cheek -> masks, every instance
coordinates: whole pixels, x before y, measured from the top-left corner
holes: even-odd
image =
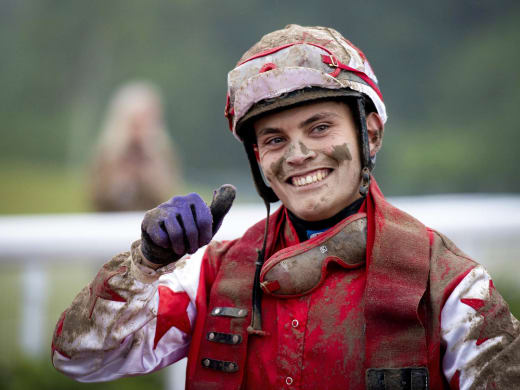
[[[320,151],[327,157],[327,158],[334,161],[339,165],[345,161],[352,161],[352,155],[349,144],[345,142],[345,143],[338,145],[332,145]]]
[[[342,144],[333,146],[331,152],[330,157],[334,159],[340,163],[347,160],[349,161],[352,160],[352,155],[350,151],[349,146],[346,142]]]
[[[286,157],[282,156],[270,164],[270,172],[269,172],[271,177],[275,177],[279,179],[279,180],[283,180],[284,176],[284,168],[283,170],[285,158]]]
[[[284,176],[284,169],[283,169],[285,158],[284,156],[275,158],[266,158],[264,153],[264,155],[260,155],[260,159],[259,164],[263,172],[264,176],[268,182],[272,182],[275,178],[282,179]]]
[[[286,177],[286,170],[285,168],[286,160],[290,157],[294,150],[294,145],[291,146],[284,151],[284,150],[271,151],[265,150],[264,151],[260,150],[259,159],[260,157],[260,165],[264,174],[265,178],[270,182],[276,179],[282,182]]]

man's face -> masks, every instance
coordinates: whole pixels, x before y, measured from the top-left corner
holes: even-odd
[[[257,139],[257,147],[259,162],[265,177],[276,194],[284,205],[297,216],[308,221],[323,220],[336,214],[359,197],[360,173],[361,167],[357,132],[351,110],[345,103],[333,101],[325,101],[293,108],[267,115],[255,121],[254,128]]]

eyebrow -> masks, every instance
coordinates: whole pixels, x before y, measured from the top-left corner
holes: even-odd
[[[301,128],[305,127],[317,121],[330,118],[333,117],[338,117],[339,115],[335,113],[331,112],[320,112],[301,122],[297,127]]]
[[[276,127],[265,127],[267,128],[263,128],[257,132],[259,133],[257,134],[256,135],[257,138],[266,135],[273,134],[277,134],[281,133],[281,129]]]
[[[267,128],[262,128],[253,134],[254,136],[254,142],[255,144],[259,144],[259,140],[262,138],[266,137],[273,134],[280,134],[282,133],[280,128],[274,127],[265,127]]]

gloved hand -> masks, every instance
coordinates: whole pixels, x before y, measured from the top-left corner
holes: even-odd
[[[223,219],[231,207],[236,193],[235,187],[231,185],[224,185],[214,192],[212,204],[208,207],[198,194],[194,193],[184,196],[177,196],[149,211],[145,215],[141,227],[142,233],[141,250],[145,258],[151,262],[157,264],[165,265],[179,259],[186,253],[193,253],[201,247],[209,243],[220,227]]]

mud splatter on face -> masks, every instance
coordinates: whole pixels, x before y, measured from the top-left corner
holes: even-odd
[[[347,143],[340,145],[336,145],[331,147],[326,150],[317,150],[309,149],[304,143],[300,141],[299,146],[302,153],[306,155],[313,151],[317,155],[322,154],[328,159],[334,160],[338,165],[345,160],[353,160]],[[291,145],[284,154],[284,155],[270,165],[270,170],[272,175],[281,181],[285,180],[286,174],[284,166],[286,161],[292,154],[296,148],[295,145]]]
[[[285,160],[285,156],[283,156],[271,164],[270,169],[272,174],[280,180],[283,180],[285,174],[284,171],[283,165]]]
[[[309,150],[304,143],[300,141],[299,144],[301,151],[304,155],[307,155],[309,152]]]
[[[285,177],[286,174],[284,168],[284,164],[287,159],[291,156],[295,149],[295,147],[292,143],[287,150],[282,157],[281,157],[270,165],[270,170],[272,175],[276,177],[278,180],[283,181]],[[267,179],[269,180],[268,176]]]
[[[325,152],[327,155],[335,160],[340,163],[346,160],[352,160],[352,156],[348,147],[348,143],[345,143],[341,145],[337,145],[332,147],[332,151],[329,153]]]

